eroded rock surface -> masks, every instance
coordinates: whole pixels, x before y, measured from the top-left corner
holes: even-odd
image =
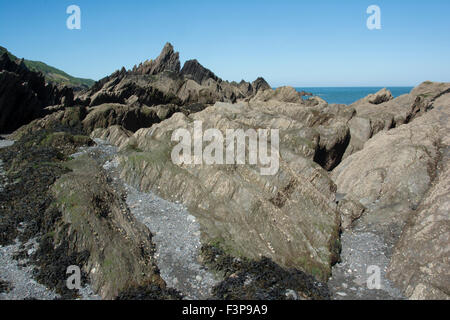
[[[123,291],[141,285],[156,285],[165,290],[165,283],[160,277],[154,258],[154,246],[151,240],[152,235],[147,228],[136,220],[129,210],[126,204],[124,191],[117,188],[112,188],[105,175],[95,160],[85,154],[81,154],[67,164],[73,170],[56,181],[52,188],[56,208],[62,212],[62,228],[57,232],[58,238],[65,238],[72,239],[70,245],[78,252],[89,251],[89,258],[83,268],[90,278],[93,287],[103,298],[110,299],[115,297]]]
[[[440,146],[441,157],[437,169],[437,177],[430,189],[425,196],[417,210],[412,213],[410,219],[401,236],[400,240],[396,246],[389,268],[389,277],[400,287],[404,290],[406,296],[412,299],[450,299],[450,135],[449,118],[450,95],[448,94],[435,101],[436,109],[433,125],[439,129],[441,137]]]
[[[297,137],[298,144],[286,143],[291,139],[289,130],[304,125],[283,115],[276,116],[281,110],[267,109],[262,112],[259,105],[234,104],[218,104],[200,112],[188,116],[178,113],[169,119],[148,129],[140,129],[129,139],[129,143],[140,150],[120,156],[121,177],[127,182],[144,190],[151,190],[166,199],[182,201],[197,218],[207,239],[219,239],[232,248],[234,253],[251,258],[269,257],[281,265],[300,268],[325,280],[330,271],[331,264],[337,260],[339,248],[339,218],[334,201],[335,186],[323,169],[302,153],[302,144],[308,150],[310,141]],[[171,159],[171,150],[175,143],[170,141],[173,130],[183,127],[192,132],[194,121],[203,121],[203,130],[214,128],[224,131],[228,128],[281,128],[280,170],[274,176],[261,176],[259,166],[239,165],[215,165],[207,166],[175,165]],[[292,108],[285,107],[284,113],[294,113]]]
[[[377,235],[385,243],[384,256],[390,261],[389,278],[401,289],[406,297],[423,299],[436,298],[448,298],[449,286],[448,280],[449,264],[449,238],[450,230],[448,222],[449,217],[448,202],[448,162],[450,95],[443,90],[447,84],[431,84],[432,89],[438,87],[442,94],[433,93],[433,99],[427,107],[429,111],[408,123],[389,131],[381,132],[364,144],[364,148],[345,159],[339,166],[334,169],[331,175],[337,185],[338,191],[347,199],[361,203],[366,209],[353,231],[356,235],[369,232]],[[382,277],[386,276],[386,268],[383,267]],[[420,92],[422,86],[412,92]]]
[[[11,61],[7,53],[4,53],[0,58],[0,133],[9,133],[37,118],[45,115],[45,107],[51,105],[60,104],[68,106],[73,103],[73,90],[67,87],[59,87],[46,83],[44,76],[42,74],[31,71],[24,65],[23,61],[17,62]]]
[[[364,147],[364,143],[380,132],[389,130],[410,122],[415,118],[422,115],[430,109],[436,99],[450,90],[450,83],[446,83],[424,82],[409,93],[393,99],[389,91],[384,89],[377,93],[362,99],[349,106],[355,109],[356,113],[348,123],[350,129],[351,137],[350,143],[343,157],[343,159],[358,151]]]

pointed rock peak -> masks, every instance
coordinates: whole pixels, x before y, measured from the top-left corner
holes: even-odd
[[[152,74],[156,74],[165,71],[169,71],[178,73],[180,72],[180,68],[179,53],[174,51],[172,44],[166,43],[160,54],[153,63]]]
[[[255,93],[261,90],[264,90],[271,89],[270,85],[267,82],[264,78],[260,77],[259,76],[252,84],[253,88]]]
[[[174,51],[173,47],[170,43],[166,43],[161,52],[159,56],[154,60],[147,61],[137,67],[133,72],[139,74],[144,74],[155,75],[162,72],[167,71],[176,73],[180,73],[180,66],[179,53]]]
[[[210,70],[204,67],[195,59],[191,60],[186,61],[181,71],[181,74],[187,78],[191,79],[195,81],[200,84],[209,79],[212,79],[216,81],[220,81],[220,79]]]
[[[162,50],[160,55],[163,55],[165,53],[169,54],[173,54],[174,52],[174,48],[172,44],[168,42],[164,45],[164,46]]]

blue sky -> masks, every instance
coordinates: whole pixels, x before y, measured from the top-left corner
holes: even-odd
[[[106,1],[102,0],[18,0],[0,2],[0,43],[19,57],[43,61],[76,76],[98,79],[109,74],[123,66],[130,68],[135,64],[158,55],[165,42],[172,42],[182,61],[195,58],[222,78],[228,80],[252,80],[261,75],[273,86],[288,85],[299,86],[413,86],[425,80],[450,81],[450,0],[409,1],[353,0],[280,1],[250,0],[203,1],[149,0]],[[370,31],[366,28],[367,6],[377,4],[381,9],[382,29]],[[81,8],[81,30],[68,30],[66,8],[73,3]]]

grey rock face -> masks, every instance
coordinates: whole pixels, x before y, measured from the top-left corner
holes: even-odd
[[[335,168],[331,175],[337,186],[339,193],[346,194],[345,198],[358,201],[366,207],[366,211],[357,222],[358,229],[367,230],[380,236],[389,250],[384,253],[390,260],[388,276],[403,292],[406,297],[414,299],[448,299],[450,284],[448,280],[449,256],[450,217],[448,207],[448,156],[450,129],[449,123],[450,107],[450,94],[446,92],[448,84],[440,84],[434,83],[427,88],[439,88],[441,93],[433,93],[428,112],[408,123],[391,130],[381,132],[366,142],[362,150],[351,155]]]
[[[255,94],[261,90],[266,90],[271,89],[270,85],[268,84],[264,78],[260,77],[256,79],[256,80],[252,82],[253,93],[255,93]]]
[[[376,93],[368,96],[367,99],[369,103],[374,104],[381,104],[381,103],[389,101],[393,99],[393,97],[390,91],[385,88]]]
[[[166,71],[176,73],[180,72],[180,68],[179,53],[175,52],[173,47],[170,43],[166,43],[159,56],[154,60],[148,61],[133,70],[133,73],[137,74],[146,75],[155,75],[162,72]]]
[[[33,120],[46,114],[44,107],[57,104],[62,104],[67,106],[73,104],[73,90],[66,87],[56,87],[50,84],[46,84],[44,75],[28,70],[24,64],[11,61],[6,53],[0,57],[0,133],[12,132],[20,126],[28,123]]]
[[[416,121],[427,119],[430,126],[434,126],[437,134],[441,137],[440,146],[440,160],[437,166],[437,177],[423,199],[416,211],[412,212],[408,222],[395,249],[388,271],[388,275],[404,292],[406,296],[412,299],[450,299],[450,184],[450,128],[449,124],[450,116],[450,94],[446,94],[434,101],[435,109]]]
[[[345,159],[353,153],[359,151],[364,147],[364,143],[377,134],[382,131],[387,131],[409,122],[422,115],[430,109],[434,101],[442,95],[450,90],[450,84],[446,83],[442,83],[424,82],[410,93],[393,99],[389,91],[384,89],[377,93],[362,99],[350,105],[357,112],[348,124],[349,125],[351,138],[349,145],[343,157]]]
[[[157,123],[169,117],[176,112],[181,110],[174,105],[167,105],[152,107],[134,107],[118,104],[105,104],[92,108],[84,120],[82,121],[84,129],[89,133],[98,128],[107,128],[114,125],[120,125],[126,130],[132,131],[134,132],[141,128],[151,127],[155,123]]]
[[[190,60],[186,61],[181,71],[181,75],[185,77],[193,80],[200,84],[209,79],[213,79],[215,81],[219,81],[219,79],[213,72],[208,69],[204,68],[198,61],[194,59],[195,60]]]
[[[310,142],[304,138],[292,136],[290,129],[305,127],[302,123],[286,116],[297,112],[299,105],[284,106],[282,111],[278,108],[264,107],[258,104],[219,104],[187,117],[179,113],[151,128],[138,130],[128,141],[141,151],[123,153],[120,157],[121,178],[144,191],[151,191],[168,200],[183,202],[200,223],[205,239],[220,239],[238,255],[253,258],[265,256],[284,266],[300,268],[324,280],[328,277],[332,263],[337,260],[339,247],[338,241],[340,221],[334,200],[335,196],[335,187],[325,171],[311,160],[305,157],[299,143],[309,147]],[[201,166],[175,165],[170,158],[170,151],[173,144],[169,139],[176,128],[185,128],[190,131],[195,120],[203,121],[204,130],[213,127],[225,132],[226,128],[281,128],[280,170],[273,176],[261,176],[258,166],[205,165]],[[122,144],[121,150],[128,150],[126,145]]]

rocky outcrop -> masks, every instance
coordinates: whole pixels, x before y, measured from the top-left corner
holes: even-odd
[[[117,104],[105,104],[98,106],[89,108],[81,106],[74,107],[52,106],[45,108],[45,112],[50,114],[40,119],[37,119],[20,128],[13,133],[14,139],[19,139],[22,135],[38,131],[43,129],[47,130],[67,132],[78,134],[89,134],[97,130],[98,136],[98,129],[108,129],[115,126],[120,126],[123,131],[130,131],[134,132],[141,128],[147,128],[168,118],[177,112],[182,112],[187,115],[193,112],[197,112],[202,110],[206,107],[200,104],[187,106],[177,106],[172,104],[149,107],[145,106],[139,107]]]
[[[450,280],[449,267],[450,252],[448,246],[450,242],[450,219],[449,215],[450,201],[450,175],[449,164],[447,159],[446,167],[436,183],[428,193],[417,212],[413,213],[411,220],[403,232],[394,252],[389,269],[389,276],[398,286],[404,290],[406,296],[412,299],[428,300],[433,299],[450,299]]]
[[[129,146],[133,148],[135,147],[132,145],[127,145],[129,139],[133,134],[133,132],[126,130],[122,127],[117,125],[114,125],[107,128],[99,128],[94,130],[89,136],[93,139],[100,139],[104,141],[108,141],[111,144],[120,147]]]
[[[359,228],[371,230],[381,236],[389,244],[397,244],[393,252],[388,252],[388,258],[393,254],[389,272],[389,276],[403,291],[407,297],[420,299],[447,298],[450,291],[450,283],[447,275],[449,259],[448,244],[450,233],[448,202],[448,156],[450,129],[449,121],[450,111],[450,94],[443,90],[440,95],[434,93],[427,112],[409,123],[388,131],[381,132],[364,144],[364,148],[345,159],[340,165],[333,170],[331,176],[337,185],[338,192],[343,194],[344,198],[364,205],[366,209],[358,223]],[[431,87],[444,88],[448,85],[434,83]]]
[[[215,81],[219,81],[219,79],[213,72],[206,68],[201,65],[198,61],[194,59],[195,60],[190,60],[186,61],[181,71],[181,75],[189,79],[193,80],[199,84],[203,84],[203,82],[209,79],[211,79]]]
[[[411,123],[392,130],[380,133],[366,143],[363,150],[352,155],[346,159],[334,169],[331,176],[338,186],[338,192],[345,194],[351,199],[357,200],[363,205],[386,215],[385,217],[376,217],[377,224],[382,225],[382,219],[387,223],[394,223],[397,217],[402,224],[405,220],[410,211],[416,209],[435,176],[435,169],[439,154],[439,143],[441,136],[437,133],[433,123],[433,113],[422,117]]]
[[[450,83],[439,83],[425,82],[413,90],[410,94],[406,94],[396,98],[392,99],[390,92],[384,89],[377,93],[362,99],[349,106],[355,109],[356,113],[348,123],[350,129],[351,139],[348,148],[343,157],[344,159],[363,148],[365,142],[380,132],[389,130],[409,122],[428,111],[435,100],[450,89]]]
[[[128,71],[123,68],[109,76],[99,81],[88,91],[77,96],[79,102],[85,105],[95,106],[106,103],[116,103],[137,106],[153,106],[161,104],[173,104],[186,106],[192,104],[213,104],[218,101],[232,102],[252,96],[260,90],[271,88],[261,77],[251,84],[246,81],[240,84],[224,81],[218,77],[211,71],[202,66],[197,60],[188,60],[180,71],[179,54],[175,52],[171,44],[166,44],[161,53],[156,60],[147,61],[135,67]]]
[[[73,103],[73,90],[66,87],[57,87],[46,83],[43,74],[29,71],[22,61],[18,63],[11,61],[7,53],[4,53],[0,58],[0,132],[4,133],[13,131],[22,125],[27,123],[41,116],[45,115],[44,107],[51,105],[60,104],[68,106]]]
[[[216,105],[189,116],[179,113],[149,129],[140,129],[128,140],[129,150],[120,156],[121,176],[127,182],[144,190],[151,190],[166,199],[182,201],[197,218],[203,229],[205,239],[218,239],[236,255],[254,258],[265,256],[284,266],[299,268],[322,279],[327,279],[332,264],[338,259],[340,219],[335,205],[335,186],[323,169],[312,161],[313,154],[305,155],[313,143],[299,135],[305,125],[287,116],[295,113],[299,106],[286,106],[282,109],[266,108],[262,110],[259,105],[217,103]],[[171,151],[174,144],[170,139],[174,129],[185,128],[192,133],[194,121],[203,121],[203,129],[216,128],[224,132],[230,128],[280,128],[280,169],[272,176],[263,176],[260,172],[260,165],[175,165],[171,159]],[[122,145],[124,151],[128,146]]]
[[[303,102],[301,94],[291,87],[280,87],[272,91],[271,88],[264,90],[260,90],[252,100],[253,102],[260,101],[265,102],[271,100],[282,102],[293,103],[301,103]]]
[[[34,120],[28,124],[21,127],[12,134],[12,137],[17,140],[23,136],[29,134],[43,130],[51,131],[68,132],[77,134],[84,133],[82,122],[88,112],[86,107],[70,107],[66,108],[59,106],[48,107],[50,114],[40,119]]]
[[[98,166],[95,161],[86,156],[82,156],[66,164],[73,170],[56,181],[52,188],[52,192],[55,199],[55,206],[62,214],[60,227],[56,232],[56,243],[63,239],[72,239],[70,247],[78,252],[89,251],[89,258],[84,267],[84,271],[89,275],[93,289],[106,299],[115,298],[120,292],[135,286],[154,284],[165,289],[165,283],[159,276],[157,267],[153,258],[154,246],[151,241],[151,234],[145,226],[137,222],[135,218],[131,215],[124,200],[125,196],[118,191],[111,188],[106,177]]]
[[[434,101],[435,110],[415,121],[426,121],[430,126],[434,126],[436,132],[441,138],[439,145],[441,153],[436,173],[437,177],[416,210],[412,212],[408,222],[395,249],[388,271],[388,275],[404,292],[406,296],[412,299],[450,299],[450,276],[449,272],[450,258],[450,169],[450,128],[449,123],[450,117],[450,94],[446,94]]]
[[[180,68],[179,53],[174,51],[173,47],[170,43],[166,43],[161,52],[159,56],[154,60],[147,61],[137,67],[133,67],[132,73],[136,74],[145,75],[155,75],[166,71],[176,73],[180,72]]]
[[[253,90],[252,91],[253,94],[255,94],[260,91],[271,89],[270,85],[266,82],[264,78],[260,77],[253,81],[251,85]]]
[[[382,103],[387,102],[393,99],[393,97],[390,91],[385,88],[382,89],[374,94],[371,94],[369,95],[365,98],[363,100],[368,102],[369,103],[377,105]]]
[[[167,105],[152,107],[134,107],[118,104],[104,104],[93,108],[92,108],[86,117],[82,122],[85,131],[89,133],[98,128],[107,128],[114,125],[120,125],[126,130],[132,131],[134,132],[141,128],[146,128],[151,127],[154,123],[158,123],[169,117],[174,113],[180,111],[180,108],[174,105]]]

